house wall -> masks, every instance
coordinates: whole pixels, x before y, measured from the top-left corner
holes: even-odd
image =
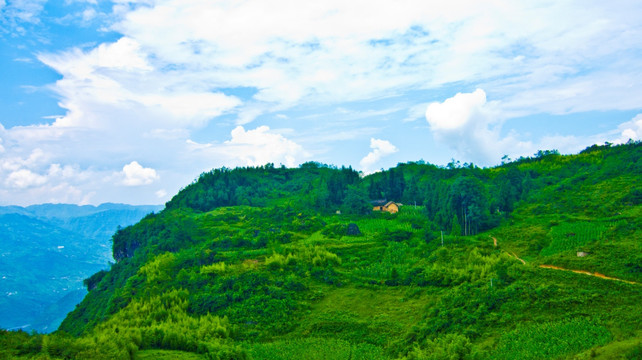
[[[399,210],[399,208],[397,204],[393,203],[386,206],[375,206],[373,207],[373,211],[385,211],[391,213],[397,213]]]
[[[399,210],[398,206],[395,204],[391,204],[384,209],[384,210],[391,213],[397,213]]]

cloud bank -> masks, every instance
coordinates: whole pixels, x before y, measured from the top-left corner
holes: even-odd
[[[642,3],[592,1],[483,3],[476,1],[343,1],[303,2],[250,0],[246,1],[150,0],[143,3],[117,0],[110,7],[85,2],[81,11],[72,15],[76,21],[95,24],[113,37],[58,50],[39,51],[36,58],[61,76],[47,88],[56,95],[64,114],[48,124],[0,129],[0,197],[10,203],[129,201],[133,193],[138,202],[158,202],[210,167],[260,165],[268,162],[293,166],[315,155],[330,153],[338,141],[370,140],[371,152],[357,161],[365,172],[374,171],[384,158],[399,150],[388,141],[379,139],[383,130],[396,128],[365,123],[383,118],[411,122],[424,112],[429,129],[424,131],[456,157],[483,165],[495,164],[502,155],[528,155],[541,146],[562,141],[570,149],[595,139],[621,142],[641,136],[639,117],[587,140],[551,134],[537,143],[513,131],[502,131],[511,118],[536,114],[567,114],[590,111],[638,110],[642,101],[641,23]],[[44,1],[21,1],[0,5],[1,21],[13,36],[25,36],[43,21]],[[339,135],[330,119],[311,116],[320,110],[329,114],[351,103],[388,102],[390,109],[406,109],[406,119],[394,119],[394,112],[363,110],[364,116],[346,117]],[[456,95],[441,93],[441,88],[461,88]],[[71,20],[55,19],[61,25]],[[332,161],[344,164],[344,157]]]

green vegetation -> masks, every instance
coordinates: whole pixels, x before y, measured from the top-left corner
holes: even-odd
[[[445,168],[419,163],[408,163],[361,179],[354,170],[307,163],[296,169],[267,167],[215,170],[205,174],[174,197],[161,213],[147,216],[137,224],[117,231],[113,238],[114,265],[84,282],[90,290],[81,304],[66,317],[58,332],[48,335],[0,332],[0,357],[53,359],[94,358],[129,359],[540,359],[640,358],[642,345],[642,206],[639,201],[642,143],[631,143],[619,146],[594,146],[577,155],[563,156],[550,150],[494,168],[481,169],[469,164],[450,164]],[[389,199],[405,204],[397,214],[368,211],[367,199]],[[602,274],[626,282],[555,269],[549,266]]]
[[[499,342],[498,350],[493,358],[500,359],[545,359],[558,358],[562,355],[576,353],[590,348],[596,345],[602,345],[608,342],[611,338],[610,334],[606,328],[581,318],[571,320],[542,323],[520,326],[516,329],[502,336]]]
[[[549,246],[541,250],[541,255],[547,256],[567,251],[579,251],[584,246],[592,242],[597,242],[603,239],[603,235],[606,229],[605,225],[599,224],[595,224],[588,222],[579,222],[575,223],[565,223],[555,226],[551,230],[551,236],[552,240]]]

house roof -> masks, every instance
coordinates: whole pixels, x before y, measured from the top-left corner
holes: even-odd
[[[388,201],[384,199],[382,200],[374,200],[370,202],[373,206],[380,206],[387,207],[392,205],[393,204],[397,206],[401,206],[401,204],[393,201]]]

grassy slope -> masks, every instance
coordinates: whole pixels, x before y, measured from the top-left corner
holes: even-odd
[[[138,358],[200,358],[195,352],[224,355],[231,343],[252,359],[379,359],[405,357],[409,359],[456,358],[534,359],[541,358],[636,358],[642,351],[642,285],[602,279],[575,273],[538,267],[547,264],[599,273],[641,283],[642,205],[624,201],[631,191],[639,188],[639,175],[629,169],[601,167],[601,160],[611,152],[601,151],[510,165],[540,174],[535,180],[543,184],[518,205],[510,218],[493,230],[470,237],[446,237],[443,247],[422,209],[407,206],[397,215],[380,214],[364,217],[291,212],[276,201],[266,209],[243,206],[220,208],[204,213],[174,210],[148,222],[159,224],[159,235],[145,226],[151,239],[147,248],[121,263],[93,290],[79,309],[66,320],[67,330],[91,320],[100,325],[85,332],[89,337],[114,336],[125,323],[143,330]],[[182,345],[148,338],[165,323],[194,338],[201,332],[189,323],[202,320],[206,313],[230,320],[207,319],[227,329],[210,339],[218,350],[182,352],[149,349],[155,346],[178,350]],[[191,244],[167,253],[162,250],[164,238],[185,239]],[[354,221],[363,233],[359,236],[346,236],[341,229]],[[587,257],[576,257],[578,250],[589,252]],[[493,246],[492,236],[499,240],[499,247]],[[171,220],[179,225],[172,231]],[[526,264],[510,255],[517,254]]]

